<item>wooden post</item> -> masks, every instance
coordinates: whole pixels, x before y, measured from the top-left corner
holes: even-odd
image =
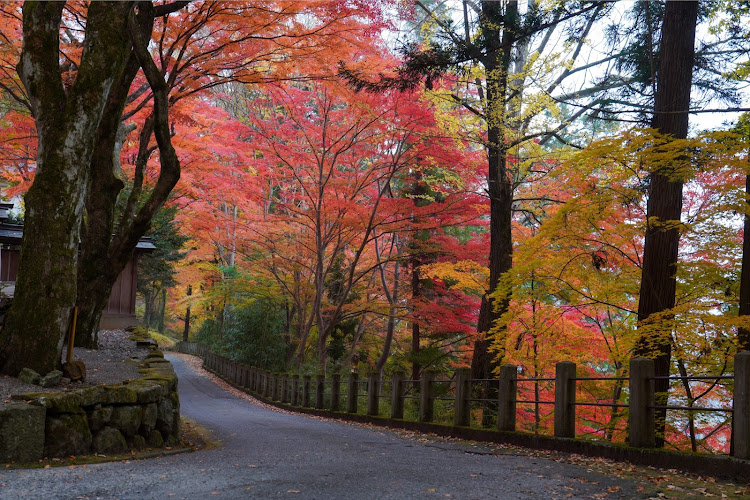
[[[331,411],[339,411],[340,403],[340,373],[333,373],[332,376],[330,398],[330,407]]]
[[[378,373],[370,373],[368,381],[368,395],[367,414],[371,416],[377,416],[379,413],[379,377]]]
[[[284,374],[280,377],[282,377],[282,391],[281,398],[280,398],[282,403],[289,403],[289,379],[288,375]]]
[[[295,374],[292,378],[292,385],[291,404],[294,406],[298,406],[299,400],[299,375]]]
[[[68,341],[66,361],[70,364],[73,360],[73,352],[77,320],[78,309],[77,306],[73,308],[71,325],[70,332],[68,337]]]
[[[734,385],[733,408],[732,431],[733,457],[741,459],[750,459],[750,352],[744,351],[735,355],[734,360]]]
[[[404,419],[404,400],[403,396],[404,394],[403,381],[406,375],[402,372],[395,372],[392,377],[392,386],[391,409],[391,418],[396,419]]]
[[[637,357],[630,360],[629,390],[629,443],[631,447],[646,448],[656,447],[655,430],[655,411],[653,407],[655,403],[655,383],[653,378],[655,374],[654,360],[643,357]]]
[[[576,383],[575,379],[576,375],[576,367],[575,363],[565,361],[556,363],[554,421],[554,437],[560,437],[571,438],[575,437],[575,419]]]
[[[273,374],[271,375],[272,385],[272,393],[271,397],[273,401],[277,401],[280,399],[279,394],[279,375],[277,374]]]
[[[311,376],[306,375],[303,377],[302,400],[302,407],[311,407]]]
[[[470,373],[468,369],[457,369],[455,376],[455,396],[454,419],[454,425],[467,427],[470,426],[470,402],[468,401],[470,393],[469,381]]]
[[[420,412],[419,417],[420,422],[430,422],[433,420],[434,398],[434,373],[427,370],[423,370],[421,376]]]
[[[512,432],[516,430],[516,411],[517,389],[517,369],[516,365],[506,364],[500,368],[499,384],[498,403],[497,430],[501,431],[508,431]]]
[[[356,414],[358,410],[357,400],[358,398],[358,373],[350,373],[348,379],[347,407],[347,412],[350,413]]]
[[[323,375],[317,375],[316,380],[315,406],[318,409],[324,409],[324,399],[325,379]]]

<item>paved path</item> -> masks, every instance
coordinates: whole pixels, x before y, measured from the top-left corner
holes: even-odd
[[[539,458],[493,454],[486,448],[441,442],[424,444],[398,437],[392,433],[268,410],[231,395],[207,379],[199,376],[180,359],[170,358],[178,374],[182,413],[213,431],[222,444],[215,449],[148,460],[49,469],[0,471],[0,498],[65,498],[146,499],[191,498],[387,499],[438,498],[470,499],[573,498],[643,498],[633,482],[599,475],[580,467]]]

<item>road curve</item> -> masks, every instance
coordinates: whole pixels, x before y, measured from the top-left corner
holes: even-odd
[[[601,475],[577,466],[540,458],[494,454],[487,448],[441,442],[423,443],[401,438],[390,432],[268,410],[232,395],[206,378],[198,375],[178,357],[168,356],[178,375],[182,414],[211,430],[222,444],[215,449],[147,460],[34,470],[5,470],[0,473],[0,499],[62,499],[275,498],[304,499],[461,499],[644,498],[633,481]]]

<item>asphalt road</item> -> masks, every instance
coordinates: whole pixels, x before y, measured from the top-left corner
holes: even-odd
[[[222,444],[214,449],[154,459],[83,466],[27,470],[5,470],[0,473],[0,499],[102,498],[107,499],[232,498],[347,499],[426,499],[627,498],[644,498],[633,481],[598,474],[581,467],[540,458],[493,454],[489,448],[442,442],[421,443],[389,432],[272,411],[233,396],[206,378],[200,377],[179,358],[168,356],[178,374],[182,414],[211,430]]]

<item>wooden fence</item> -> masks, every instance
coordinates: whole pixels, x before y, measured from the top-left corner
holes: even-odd
[[[428,423],[434,420],[436,400],[452,403],[453,426],[471,427],[471,403],[497,408],[496,429],[501,432],[516,432],[517,404],[548,404],[554,407],[554,437],[574,439],[576,432],[576,409],[585,406],[617,407],[628,410],[628,443],[631,447],[648,448],[655,446],[655,416],[657,410],[697,412],[724,412],[732,414],[732,439],[731,456],[742,459],[750,459],[750,352],[738,353],[734,360],[735,371],[733,375],[668,377],[675,380],[708,380],[725,379],[733,382],[733,403],[731,408],[655,405],[654,362],[646,358],[631,359],[629,377],[577,377],[575,364],[571,362],[557,362],[555,378],[521,378],[515,365],[502,365],[499,377],[490,381],[471,379],[467,369],[458,369],[451,380],[438,380],[432,372],[424,370],[420,380],[408,380],[404,373],[396,373],[382,386],[378,374],[370,374],[366,380],[360,380],[357,373],[349,373],[345,382],[337,372],[327,379],[321,374],[315,377],[273,373],[233,361],[210,351],[203,344],[180,342],[174,348],[180,352],[200,356],[204,361],[204,367],[252,394],[286,405],[354,414],[359,413],[361,404],[366,415],[405,419],[405,401],[411,399],[418,403],[417,421]],[[577,384],[603,380],[627,382],[628,400],[627,404],[576,401]],[[554,382],[554,401],[518,400],[518,384],[529,382]],[[472,385],[491,381],[497,389],[497,398],[492,400],[472,398]],[[391,404],[386,416],[381,414],[383,399]],[[342,393],[343,383],[346,391]]]

